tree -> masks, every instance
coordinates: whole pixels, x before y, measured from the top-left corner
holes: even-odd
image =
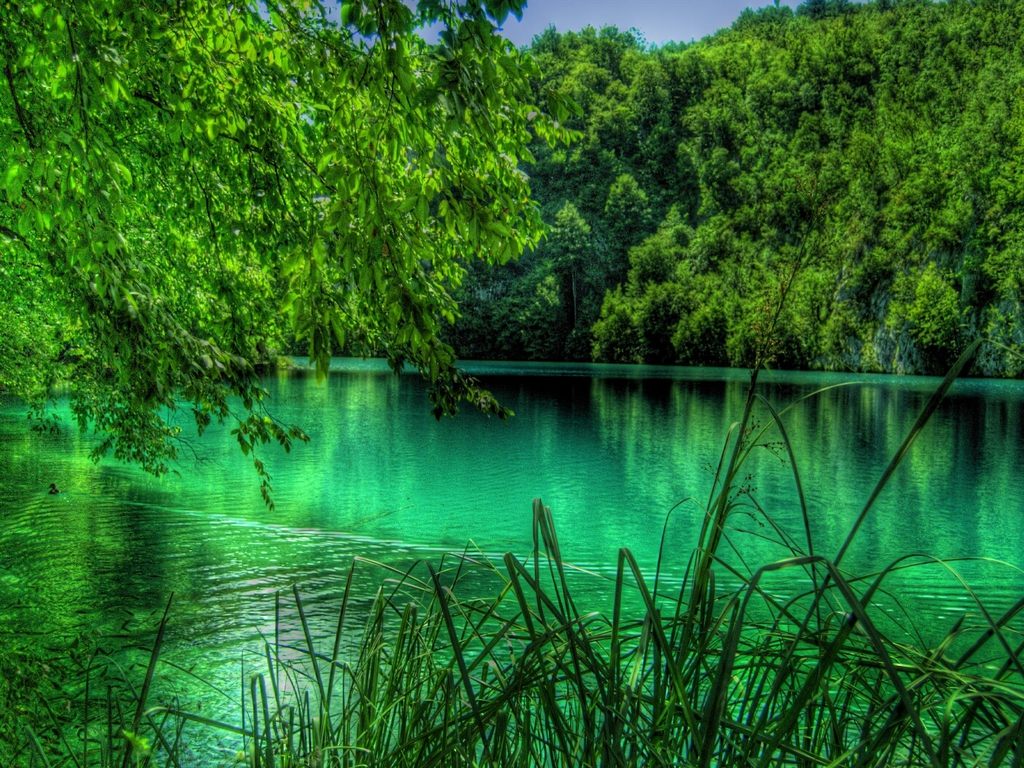
[[[962,316],[958,294],[932,262],[920,274],[914,287],[913,300],[896,308],[895,316],[903,315],[911,324],[910,332],[918,344],[923,355],[936,371],[950,367],[964,347]]]
[[[609,234],[611,238],[610,249],[614,260],[612,276],[615,283],[621,283],[625,278],[628,265],[628,250],[641,242],[651,229],[651,211],[646,194],[631,174],[621,174],[610,187],[604,211],[607,218]]]
[[[797,7],[796,16],[807,16],[815,20],[822,19],[849,13],[855,10],[851,5],[849,0],[807,0]]]
[[[569,300],[567,302],[572,308],[572,324],[575,329],[579,321],[579,306],[584,283],[583,274],[587,260],[592,255],[591,228],[572,203],[566,203],[557,214],[548,247],[555,271],[562,277],[562,282],[566,286]]]
[[[592,355],[591,329],[599,315],[604,294],[613,283],[612,272],[607,250],[592,234],[591,226],[575,206],[567,201],[556,216],[544,252],[550,260],[553,272],[558,276],[564,304],[567,308],[567,333],[564,339],[562,360],[589,360]]]
[[[169,414],[188,408],[200,433],[214,419],[233,418],[242,451],[276,440],[286,448],[303,433],[266,413],[255,367],[292,334],[304,342],[321,378],[334,349],[384,352],[396,370],[408,361],[428,379],[435,416],[454,413],[461,399],[504,417],[506,410],[456,367],[452,349],[437,337],[441,322],[457,316],[453,294],[470,258],[506,262],[537,243],[543,228],[519,164],[533,135],[554,142],[573,104],[549,88],[538,89],[544,105],[533,104],[537,65],[495,34],[495,26],[526,5],[518,0],[420,1],[415,13],[398,0],[345,2],[338,25],[318,0],[284,0],[251,6],[186,0],[173,4],[109,0],[27,4],[0,0],[0,261],[5,309],[0,318],[0,387],[30,399],[37,415],[43,413],[49,383],[68,380],[74,414],[106,437],[96,454],[112,453],[159,474],[177,454],[179,429]],[[418,25],[442,23],[441,43],[429,47],[414,32]],[[36,316],[50,321],[46,333],[26,334]],[[253,456],[266,498],[269,488],[263,464]]]

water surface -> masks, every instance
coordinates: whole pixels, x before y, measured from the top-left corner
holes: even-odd
[[[83,623],[145,636],[172,590],[176,601],[166,657],[183,666],[237,672],[246,646],[273,626],[274,594],[299,584],[316,625],[327,631],[354,555],[404,568],[468,544],[488,555],[528,554],[532,543],[531,502],[536,496],[552,507],[566,558],[585,569],[610,576],[620,547],[629,547],[647,572],[654,570],[668,511],[680,502],[665,531],[663,570],[669,583],[678,583],[693,548],[726,434],[742,413],[747,373],[727,370],[577,365],[466,364],[517,415],[507,423],[466,411],[456,419],[433,420],[419,376],[393,376],[379,361],[338,361],[325,384],[303,369],[267,376],[268,407],[280,419],[301,425],[312,439],[287,456],[268,447],[259,453],[273,475],[275,510],[263,506],[256,476],[225,425],[183,445],[178,473],[158,480],[111,461],[89,461],[96,439],[68,428],[56,435],[30,434],[18,405],[0,407],[0,620],[39,629]],[[877,502],[843,565],[853,573],[875,572],[903,554],[918,552],[943,559],[975,557],[1008,563],[965,562],[952,564],[994,606],[1010,604],[1024,589],[1024,488],[1024,381],[958,381]],[[762,378],[762,393],[778,410],[795,403],[784,418],[804,488],[815,552],[833,556],[938,380],[852,375],[779,373]],[[751,456],[745,483],[759,507],[806,548],[792,469],[772,429]],[[945,626],[971,606],[967,594],[947,567],[934,566],[898,574],[892,588],[913,614]],[[789,554],[765,538],[773,536],[771,522],[750,502],[734,517],[728,558],[735,567],[753,569]],[[606,605],[607,582],[579,578],[578,602]],[[359,569],[355,587],[361,601],[369,600],[385,574],[370,567]],[[900,612],[896,600],[883,596],[881,610]],[[65,491],[56,497],[45,492],[52,481]],[[767,424],[764,408],[754,418]]]

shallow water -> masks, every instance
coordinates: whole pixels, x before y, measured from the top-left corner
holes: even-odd
[[[322,386],[308,370],[283,371],[265,379],[270,410],[280,419],[301,425],[313,439],[287,455],[268,448],[260,452],[273,476],[275,511],[265,509],[250,465],[225,425],[184,446],[177,474],[156,480],[131,467],[88,460],[96,439],[68,428],[56,435],[30,434],[18,405],[0,407],[0,619],[40,630],[84,624],[144,641],[172,591],[176,600],[164,658],[218,682],[236,674],[259,632],[272,632],[275,593],[299,585],[314,625],[326,633],[334,620],[344,582],[354,555],[403,569],[468,544],[497,557],[509,550],[525,558],[532,546],[531,500],[539,496],[552,508],[566,560],[600,574],[613,575],[619,547],[628,546],[649,574],[654,570],[666,517],[676,503],[692,497],[673,513],[664,537],[665,584],[679,583],[694,545],[726,433],[742,413],[747,376],[743,371],[575,365],[467,364],[516,415],[508,424],[469,412],[436,423],[418,375],[392,376],[379,361],[340,361]],[[987,558],[1007,563],[957,562],[953,566],[995,608],[1024,594],[1024,487],[1024,382],[968,380],[956,384],[874,507],[842,566],[854,573],[877,571],[901,555],[917,552],[940,558]],[[832,556],[939,380],[852,375],[775,373],[762,378],[762,393],[778,409],[797,403],[783,416],[806,497],[815,552]],[[947,567],[934,565],[897,573],[878,610],[900,615],[896,597],[921,623],[945,627],[970,607],[970,596]],[[752,497],[804,548],[806,544],[792,470],[776,445],[755,450],[748,465]],[[772,525],[750,504],[732,520],[730,563],[750,570],[790,554],[770,541]],[[609,584],[597,578],[579,577],[576,596],[582,607],[606,605]],[[360,601],[368,601],[386,573],[360,565],[355,586]],[[762,425],[770,419],[764,408],[755,417]],[[65,492],[47,495],[51,481]],[[763,441],[780,441],[774,429]]]

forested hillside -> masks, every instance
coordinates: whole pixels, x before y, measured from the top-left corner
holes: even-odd
[[[776,363],[778,367],[938,374],[970,338],[986,334],[1004,346],[989,345],[974,370],[979,375],[1019,376],[1024,368],[1019,352],[1024,346],[1024,3],[1013,0],[875,2],[863,5],[821,0],[791,10],[783,6],[744,12],[732,27],[700,42],[651,50],[637,34],[608,28],[561,35],[551,28],[530,46],[546,77],[584,107],[569,124],[580,136],[568,149],[536,147],[534,164],[523,166],[551,232],[537,251],[503,267],[474,269],[458,294],[463,315],[451,336],[457,352],[463,357],[731,365],[748,365],[763,306],[801,259],[782,319]]]

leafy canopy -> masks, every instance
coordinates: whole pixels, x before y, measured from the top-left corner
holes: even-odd
[[[819,217],[809,265],[798,273],[778,325],[777,366],[790,368],[944,374],[972,337],[985,336],[996,342],[979,352],[974,373],[987,376],[1021,376],[1024,342],[1024,1],[934,2],[930,0],[824,1],[744,11],[732,26],[698,42],[650,49],[635,34],[610,27],[560,34],[550,27],[530,47],[549,82],[584,106],[586,115],[568,122],[582,137],[570,147],[536,145],[530,185],[548,224],[570,203],[590,229],[590,244],[573,268],[587,277],[575,314],[570,283],[555,283],[562,311],[534,300],[560,255],[557,239],[549,236],[530,256],[496,269],[474,270],[459,289],[463,315],[450,337],[458,353],[491,359],[520,358],[747,366],[755,359],[766,287],[778,285],[807,235],[807,222]],[[544,331],[553,344],[535,344],[539,317],[559,328]]]
[[[526,5],[518,0],[421,1],[414,12],[398,0],[343,3],[340,24],[318,0],[285,0],[251,5],[185,0],[172,4],[142,0],[82,0],[31,4],[0,0],[0,345],[0,388],[31,400],[40,415],[53,382],[67,380],[76,419],[106,436],[98,450],[162,473],[177,454],[181,428],[175,415],[189,410],[200,432],[214,419],[236,418],[239,444],[247,454],[258,444],[305,438],[300,429],[279,423],[265,410],[255,368],[292,339],[300,339],[322,378],[333,350],[384,352],[395,369],[408,362],[428,379],[435,416],[454,413],[463,398],[488,413],[508,413],[456,367],[452,349],[437,337],[441,322],[453,322],[459,310],[452,296],[472,259],[503,264],[537,243],[543,227],[519,161],[531,158],[526,146],[535,136],[548,143],[568,137],[560,123],[576,105],[537,83],[540,73],[532,59],[495,34],[496,25]],[[427,45],[414,30],[438,22],[444,28],[438,45]]]

